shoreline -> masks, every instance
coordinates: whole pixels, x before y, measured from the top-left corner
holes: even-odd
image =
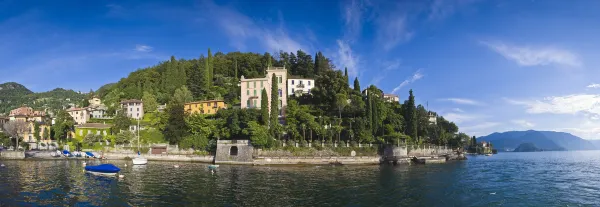
[[[251,161],[246,162],[232,161],[215,161],[215,156],[164,154],[166,155],[143,155],[148,161],[169,162],[192,162],[216,164],[237,165],[269,166],[320,165],[362,165],[395,164],[408,165],[412,164],[411,160],[414,159],[420,160],[420,164],[445,163],[451,160],[462,160],[461,156],[430,156],[394,157],[393,159],[383,156],[282,156],[278,157],[272,156],[263,156],[253,157]],[[32,157],[26,157],[25,152],[3,151],[0,155],[0,160],[30,160],[34,161],[39,160],[101,160],[95,158],[73,157],[52,157],[48,156]],[[130,160],[138,155],[134,153],[104,153],[105,160]]]

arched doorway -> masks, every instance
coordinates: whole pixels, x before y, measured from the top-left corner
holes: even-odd
[[[237,156],[238,154],[238,150],[237,146],[232,146],[230,149],[230,156]]]

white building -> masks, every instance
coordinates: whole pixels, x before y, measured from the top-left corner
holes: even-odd
[[[309,94],[312,89],[313,87],[314,89],[314,79],[309,79],[296,78],[292,79],[288,79],[287,82],[288,89],[287,91],[287,95],[290,96],[294,95],[299,96],[303,94]]]
[[[143,103],[141,100],[131,99],[132,100],[127,100],[121,101],[122,108],[124,109],[128,117],[136,119],[140,119],[144,117]]]
[[[398,95],[392,94],[384,94],[383,97],[385,101],[390,102],[399,102],[399,98]]]
[[[90,116],[89,112],[87,108],[70,108],[66,110],[68,113],[78,125],[87,123],[88,119],[89,121]]]
[[[268,105],[270,110],[271,102],[271,93],[272,77],[275,76],[277,81],[278,87],[279,103],[280,115],[283,115],[283,109],[287,104],[287,96],[284,91],[287,91],[287,70],[283,67],[270,67],[266,70],[267,74],[266,77],[262,78],[246,79],[243,75],[240,80],[241,98],[241,108],[261,108],[261,100],[264,98],[268,98]],[[265,89],[268,97],[262,97],[262,90]]]

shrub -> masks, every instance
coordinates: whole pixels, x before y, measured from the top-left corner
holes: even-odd
[[[357,142],[353,140],[353,141],[350,142],[350,146],[353,147],[358,147],[358,146]]]
[[[338,147],[346,147],[346,143],[344,141],[340,141],[340,144],[339,142]]]
[[[286,143],[287,146],[286,147],[288,146],[293,147],[295,147],[295,142],[292,140],[288,140]]]
[[[333,147],[333,143],[332,140],[328,140],[325,142],[325,146],[330,148]]]
[[[305,140],[303,138],[300,142],[300,145],[303,147],[308,147],[308,142]]]
[[[44,143],[40,143],[41,148],[42,147],[46,147],[46,144]]]

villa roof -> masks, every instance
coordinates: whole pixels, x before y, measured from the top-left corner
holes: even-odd
[[[121,101],[121,104],[130,103],[142,103],[142,101],[140,100],[135,99],[131,99],[129,100],[125,100]]]
[[[201,101],[196,101],[184,103],[187,104],[193,104],[200,103],[215,102],[224,102],[224,100],[205,100]]]
[[[69,111],[67,112],[71,111],[79,111],[86,110],[86,108],[80,108],[74,107],[76,108],[70,108],[65,111]]]

